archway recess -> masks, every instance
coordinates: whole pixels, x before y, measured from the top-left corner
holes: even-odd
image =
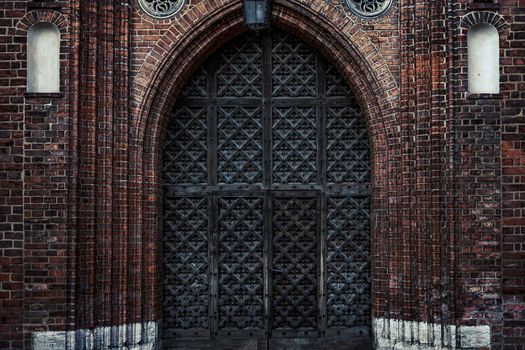
[[[148,58],[135,80],[133,109],[132,114],[134,122],[131,129],[131,158],[137,161],[137,167],[129,170],[140,186],[130,189],[131,206],[130,210],[141,214],[130,217],[131,227],[149,249],[143,251],[142,262],[146,268],[142,280],[149,282],[140,287],[144,292],[142,299],[141,314],[151,320],[161,319],[161,306],[159,262],[162,249],[160,244],[162,201],[162,150],[165,132],[170,113],[182,88],[189,78],[210,55],[227,42],[245,31],[240,3],[232,2],[209,13],[189,31],[181,35],[176,29],[170,30],[152,51],[156,54]],[[296,1],[276,1],[273,8],[272,21],[274,27],[292,33],[314,47],[335,66],[345,81],[349,83],[360,106],[370,134],[372,167],[371,189],[374,194],[371,201],[372,220],[389,220],[387,213],[389,191],[393,192],[399,177],[395,174],[396,155],[395,150],[390,150],[388,140],[396,137],[395,97],[397,93],[395,81],[381,57],[375,54],[365,35],[347,28],[335,28],[332,23]],[[372,249],[374,255],[377,250],[374,246],[381,242],[374,237],[387,237],[384,231],[396,225],[373,225],[371,231],[373,244]],[[373,268],[379,270],[388,263],[384,256],[378,255]],[[372,295],[383,293],[385,285],[373,289]],[[177,43],[170,46],[166,43]]]

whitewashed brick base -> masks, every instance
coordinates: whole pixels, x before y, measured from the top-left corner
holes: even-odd
[[[373,332],[377,350],[433,350],[456,349],[478,349],[484,347],[490,348],[491,331],[489,326],[462,326],[458,329],[455,325],[444,326],[437,324],[379,318],[373,320]],[[32,350],[39,350],[110,350],[156,350],[160,348],[158,338],[158,322],[148,322],[143,324],[137,324],[109,327],[101,327],[94,330],[80,330],[68,332],[33,332],[32,337]]]
[[[156,350],[158,347],[158,326],[157,322],[148,322],[141,324],[136,324],[108,327],[100,327],[93,330],[81,330],[65,332],[34,332],[32,335],[32,350],[60,350],[64,349],[71,350],[121,350]]]
[[[491,341],[491,331],[489,326],[460,326],[459,328],[454,325],[444,325],[428,323],[380,318],[373,321],[373,331],[376,344],[376,350],[431,350],[454,349],[477,349],[485,347],[490,348]]]

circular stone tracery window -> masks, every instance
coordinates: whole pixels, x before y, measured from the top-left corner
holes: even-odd
[[[384,14],[389,9],[393,2],[393,0],[345,0],[348,5],[353,13],[360,17],[367,18],[376,18]]]
[[[181,9],[185,2],[185,0],[139,0],[139,4],[142,9],[149,15],[155,18],[168,18],[174,15]]]

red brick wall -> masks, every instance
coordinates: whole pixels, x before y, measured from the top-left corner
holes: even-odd
[[[522,91],[524,66],[523,33],[525,16],[524,1],[497,1],[493,4],[464,4],[458,6],[458,15],[464,15],[462,29],[458,39],[458,61],[456,97],[460,112],[458,120],[462,134],[469,139],[462,147],[463,159],[476,164],[469,173],[464,172],[463,186],[469,194],[464,203],[470,203],[470,217],[473,221],[466,241],[470,246],[467,252],[470,267],[465,271],[464,298],[471,301],[464,305],[464,314],[470,322],[487,322],[493,325],[493,348],[512,349],[525,349],[525,322],[524,277],[523,228],[523,192],[525,188],[523,173],[523,134],[522,117],[524,105]],[[479,17],[494,25],[500,33],[501,95],[471,95],[467,94],[466,45],[466,36],[469,26],[479,22]],[[494,16],[495,11],[502,17]],[[473,16],[477,12],[482,14]]]
[[[456,7],[458,15],[465,16],[457,23],[458,29],[455,36],[456,55],[454,57],[456,67],[452,78],[454,86],[456,128],[458,143],[457,183],[460,233],[458,250],[460,281],[460,310],[464,323],[468,325],[490,325],[492,329],[492,342],[495,349],[501,346],[501,319],[502,315],[501,300],[501,164],[500,147],[501,133],[499,112],[501,97],[497,95],[477,95],[468,93],[467,44],[467,35],[469,28],[479,22],[486,22],[494,24],[500,33],[502,47],[505,43],[504,22],[499,23],[503,26],[498,28],[497,17],[493,21],[484,8],[475,7],[467,2]]]
[[[445,13],[453,10],[447,1],[422,2],[418,1],[403,1],[400,20],[402,33],[401,42],[401,94],[400,119],[401,137],[397,146],[401,152],[402,186],[394,196],[399,198],[401,206],[400,212],[402,228],[401,236],[392,239],[401,255],[399,260],[402,265],[401,313],[398,319],[445,325],[461,323],[461,316],[457,313],[455,301],[458,297],[454,263],[457,256],[453,248],[458,236],[452,224],[456,219],[457,209],[454,199],[456,194],[450,180],[454,174],[450,168],[449,157],[454,148],[453,129],[449,122],[452,118],[449,104],[447,35],[449,29]],[[398,297],[390,291],[390,299]]]
[[[48,7],[38,3],[33,7],[25,1],[4,1],[0,4],[1,38],[0,61],[2,94],[0,103],[2,134],[1,208],[0,289],[0,349],[30,347],[29,331],[64,329],[67,316],[68,268],[68,244],[69,240],[67,227],[68,209],[68,186],[72,178],[68,177],[69,157],[70,99],[69,80],[71,56],[70,51],[71,38],[67,19],[69,10],[67,1],[57,2]],[[61,94],[25,94],[26,76],[26,39],[28,27],[39,21],[55,23],[61,33]]]
[[[503,72],[502,82],[503,98],[501,105],[502,189],[502,276],[503,298],[503,339],[504,349],[521,350],[525,349],[525,33],[525,1],[521,0],[514,1],[503,1],[501,11],[509,25],[508,43],[504,48],[502,56]]]
[[[0,273],[0,334],[2,338],[0,342],[0,348],[6,348],[11,344],[21,348],[23,339],[22,335],[23,319],[22,315],[23,301],[23,248],[24,244],[23,195],[23,172],[24,138],[23,120],[24,103],[23,94],[25,81],[21,69],[23,65],[23,56],[20,52],[20,45],[14,41],[15,26],[19,18],[25,16],[25,1],[0,3],[0,31],[1,35],[0,46],[0,136],[0,172]]]
[[[1,1],[0,13],[0,213],[0,349],[30,348],[30,331],[82,329],[160,319],[159,298],[161,271],[159,238],[161,193],[159,183],[161,143],[168,112],[183,84],[209,54],[244,30],[240,0],[189,0],[180,13],[170,20],[153,20],[138,9],[136,0],[64,1]],[[398,0],[387,17],[367,21],[352,16],[341,0],[274,0],[273,25],[293,32],[328,56],[352,85],[365,113],[372,137],[374,165],[373,202],[373,304],[375,317],[450,325],[491,325],[493,349],[523,349],[525,333],[525,250],[523,209],[525,201],[524,119],[525,1],[507,0],[495,4],[470,4],[470,0]],[[62,96],[26,96],[25,91],[25,43],[28,26],[43,19],[57,23],[62,33]],[[502,92],[500,96],[467,95],[466,32],[478,18],[494,23],[500,32],[502,52]],[[479,11],[498,12],[502,17],[477,15]]]

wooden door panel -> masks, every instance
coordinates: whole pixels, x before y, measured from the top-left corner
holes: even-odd
[[[218,328],[220,333],[229,336],[242,330],[244,335],[251,337],[254,333],[264,334],[265,325],[264,278],[264,260],[263,213],[264,197],[227,197],[219,199],[219,251],[218,255],[219,273],[219,291]]]
[[[275,30],[271,33],[246,34],[220,50],[197,71],[180,94],[166,131],[163,160],[164,197],[163,238],[164,252],[163,349],[265,350],[352,349],[370,349],[371,308],[370,303],[370,149],[367,130],[358,105],[350,89],[334,67],[312,48],[290,34]]]
[[[285,337],[290,334],[299,332],[300,336],[318,336],[319,322],[318,302],[319,258],[319,230],[318,213],[319,202],[318,198],[284,198],[274,198],[272,205],[273,213],[272,228],[272,261],[271,265],[272,287],[272,334]]]

